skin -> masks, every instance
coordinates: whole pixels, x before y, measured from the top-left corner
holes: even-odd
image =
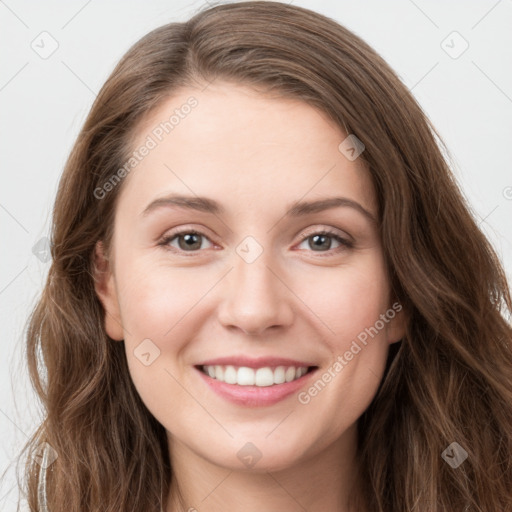
[[[405,323],[402,312],[393,317],[308,405],[300,403],[295,393],[275,405],[254,408],[236,405],[217,395],[206,386],[194,365],[206,359],[232,355],[289,357],[318,365],[317,377],[304,385],[305,390],[342,355],[361,332],[375,323],[393,304],[377,226],[352,207],[339,207],[294,218],[283,216],[293,201],[342,196],[358,202],[376,218],[377,210],[372,182],[362,160],[349,161],[337,148],[347,135],[318,110],[300,101],[267,96],[245,86],[217,80],[204,90],[193,88],[178,90],[140,125],[134,147],[140,147],[151,130],[193,95],[199,103],[125,179],[117,206],[110,258],[106,259],[101,243],[97,244],[97,293],[105,308],[106,331],[113,340],[124,340],[131,378],[145,405],[167,431],[174,476],[167,512],[180,511],[175,495],[177,483],[183,496],[182,510],[258,512],[265,510],[348,511],[347,500],[357,459],[357,421],[373,399],[383,375],[389,345],[403,337]],[[220,202],[226,211],[218,215],[166,206],[141,216],[149,202],[171,193],[206,196]],[[183,227],[202,232],[193,251],[183,250],[183,237],[159,246],[163,236]],[[264,251],[250,264],[235,251],[244,238],[251,235]],[[133,354],[138,345],[147,338],[161,351],[148,367]],[[344,247],[332,237],[316,248],[311,236],[327,228],[354,242],[353,248]],[[249,469],[236,455],[248,441],[257,447],[262,457]]]

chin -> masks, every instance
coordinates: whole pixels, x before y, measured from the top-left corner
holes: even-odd
[[[303,437],[299,437],[297,443],[289,443],[284,445],[281,439],[277,438],[273,440],[264,438],[268,435],[258,432],[253,437],[245,436],[243,441],[232,440],[229,446],[223,448],[219,447],[219,451],[215,453],[205,453],[205,457],[212,463],[233,471],[241,471],[257,473],[274,472],[280,471],[294,466],[300,463],[304,456],[304,446]]]

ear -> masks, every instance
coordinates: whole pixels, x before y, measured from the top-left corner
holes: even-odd
[[[387,325],[387,336],[389,344],[395,343],[401,341],[405,335],[408,322],[408,315],[403,306],[397,301],[395,301],[386,314],[391,319]],[[394,316],[395,317],[391,318],[392,312],[394,312]]]
[[[117,291],[111,263],[105,253],[103,243],[99,240],[96,244],[94,252],[94,272],[95,290],[105,310],[105,329],[109,337],[114,340],[121,341],[124,339],[124,334],[117,295]]]

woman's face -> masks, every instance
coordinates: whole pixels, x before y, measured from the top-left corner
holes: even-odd
[[[271,99],[245,87],[216,81],[205,89],[180,90],[157,109],[140,128],[133,149],[138,151],[117,204],[110,266],[96,287],[106,310],[106,329],[111,338],[124,341],[131,378],[146,406],[168,432],[170,445],[225,468],[281,469],[308,460],[354,434],[356,422],[374,397],[383,374],[388,347],[403,335],[403,314],[392,303],[377,227],[377,210],[371,179],[360,158],[348,148],[347,136],[321,113],[305,103],[286,99]],[[102,252],[98,246],[98,265],[102,268]]]

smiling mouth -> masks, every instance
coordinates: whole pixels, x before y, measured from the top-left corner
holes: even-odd
[[[201,365],[195,367],[213,379],[229,384],[241,386],[247,386],[268,387],[282,384],[294,381],[315,370],[317,366],[278,366],[274,368],[270,367],[252,368],[242,366],[238,367],[230,365]]]

